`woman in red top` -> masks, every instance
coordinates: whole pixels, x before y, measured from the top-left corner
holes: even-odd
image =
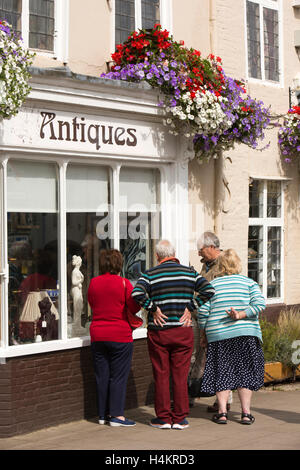
[[[135,422],[124,418],[124,412],[127,381],[130,370],[133,350],[132,330],[127,320],[125,309],[125,304],[132,313],[137,313],[141,307],[130,297],[133,287],[129,280],[119,277],[123,264],[122,254],[117,250],[112,250],[101,250],[99,259],[101,276],[91,279],[88,291],[88,301],[92,311],[92,321],[90,326],[91,344],[97,388],[99,419],[99,424],[104,424],[107,420],[111,426],[134,426]]]

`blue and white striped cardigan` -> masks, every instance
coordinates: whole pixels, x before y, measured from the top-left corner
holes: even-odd
[[[241,336],[256,336],[262,341],[261,329],[259,323],[259,314],[266,308],[265,300],[257,283],[251,279],[242,275],[237,274],[215,278],[209,283],[215,288],[215,295],[197,310],[197,319],[199,328],[206,331],[208,343]],[[243,319],[239,320],[232,320],[226,312],[232,307],[238,311],[245,311],[247,316]]]

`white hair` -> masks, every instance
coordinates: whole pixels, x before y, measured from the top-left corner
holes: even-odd
[[[174,257],[175,255],[175,249],[170,241],[166,240],[161,240],[157,243],[156,248],[156,253],[158,257],[160,260],[167,257]]]
[[[208,232],[204,232],[200,237],[197,242],[197,248],[199,251],[202,247],[206,247],[213,246],[218,249],[220,246],[220,242],[218,237],[212,232],[206,231]]]

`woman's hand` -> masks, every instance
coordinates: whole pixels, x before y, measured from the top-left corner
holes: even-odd
[[[239,311],[239,312],[233,308],[229,309],[231,310],[226,310],[226,312],[230,317],[234,321],[242,319],[246,317],[246,315],[245,311]]]

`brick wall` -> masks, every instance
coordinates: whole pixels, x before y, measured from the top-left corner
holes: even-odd
[[[8,359],[6,364],[0,364],[0,437],[6,437],[29,432],[43,428],[77,420],[97,417],[96,390],[90,347],[76,349]],[[153,403],[153,388],[152,369],[148,354],[146,340],[135,340],[133,359],[127,390],[126,409],[133,408],[145,404]]]
[[[266,310],[264,311],[262,316],[267,320],[273,323],[276,323],[278,319],[280,312],[282,311],[294,309],[298,310],[300,313],[300,305],[298,304],[293,305],[279,304],[275,304],[273,305],[267,306]]]

